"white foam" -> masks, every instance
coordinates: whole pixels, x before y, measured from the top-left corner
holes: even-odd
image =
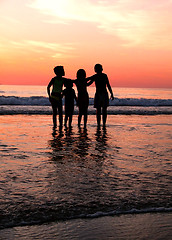
[[[115,98],[112,102],[112,100],[109,101],[109,105],[112,106],[147,106],[145,107],[154,106],[172,106],[172,99],[153,99],[135,98]],[[49,99],[47,97],[39,96],[24,97],[8,96],[0,96],[0,105],[13,105],[40,106],[46,106],[50,105]],[[94,99],[92,98],[89,99],[89,104],[92,105],[94,104]]]
[[[88,218],[93,218],[105,216],[119,215],[124,214],[135,214],[152,213],[157,213],[168,212],[172,212],[172,208],[158,207],[153,208],[138,209],[132,208],[134,209],[123,211],[125,210],[116,210],[108,212],[97,212],[92,214],[80,215],[80,217],[85,218],[83,217]]]
[[[135,106],[137,107],[125,106],[109,106],[108,109],[108,114],[111,115],[134,115],[132,114],[139,115],[153,115],[168,114],[172,114],[172,107],[143,107]],[[51,106],[39,106],[31,105],[33,106],[25,105],[0,105],[0,115],[13,115],[17,114],[40,115],[48,115],[52,114],[52,110]],[[88,109],[88,114],[91,115],[95,115],[96,113],[96,109],[95,109],[92,104]],[[75,106],[74,113],[74,115],[78,114],[78,107]]]

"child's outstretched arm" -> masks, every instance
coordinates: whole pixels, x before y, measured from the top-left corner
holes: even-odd
[[[94,81],[95,80],[91,80],[87,82],[87,86],[90,86]]]
[[[87,86],[90,86],[94,81],[94,75],[86,78],[87,84]]]

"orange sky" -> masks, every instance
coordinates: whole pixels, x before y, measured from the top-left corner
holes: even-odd
[[[79,68],[83,68],[87,71],[87,76],[94,74],[93,66],[97,63],[102,63],[104,72],[108,74],[111,85],[115,87],[162,87],[167,88],[172,86],[172,0],[104,0],[100,1],[94,0],[19,0],[0,0],[0,84],[25,84],[46,85],[53,76],[53,68],[57,65],[64,65],[66,74],[66,77],[75,78],[76,72]]]

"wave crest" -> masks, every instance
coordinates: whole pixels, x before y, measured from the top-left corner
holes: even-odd
[[[158,106],[172,106],[172,99],[156,99],[136,98],[115,98],[112,102],[110,99],[109,105],[112,106],[141,106],[145,107]],[[32,106],[49,106],[50,104],[49,100],[47,97],[39,96],[24,97],[8,96],[0,96],[0,105],[13,105]],[[94,104],[94,99],[92,98],[89,99],[89,104],[92,105]]]

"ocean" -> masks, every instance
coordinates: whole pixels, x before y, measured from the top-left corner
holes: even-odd
[[[136,114],[145,115],[168,114],[172,114],[172,89],[152,89],[130,88],[113,88],[115,98],[112,102],[111,100],[108,113],[113,115],[116,114]],[[42,115],[52,114],[52,113],[49,101],[47,97],[46,86],[20,86],[0,85],[0,113],[5,115],[10,114],[44,114]],[[95,88],[93,87],[88,87],[89,97],[90,97],[89,104],[89,109],[88,114],[95,114],[96,112],[94,108],[93,109]],[[77,114],[77,107],[75,107],[75,114]]]
[[[170,239],[172,232],[170,222],[172,218],[172,147],[172,89],[164,89],[113,88],[115,99],[109,103],[106,129],[97,129],[95,111],[93,107],[94,87],[89,88],[90,103],[87,130],[77,128],[77,106],[73,117],[72,130],[64,129],[60,132],[53,129],[51,116],[52,112],[46,93],[46,86],[6,86],[0,85],[0,92],[0,215],[0,239],[151,239]],[[155,233],[154,227],[158,228],[158,237]],[[126,237],[129,233],[134,235]]]

